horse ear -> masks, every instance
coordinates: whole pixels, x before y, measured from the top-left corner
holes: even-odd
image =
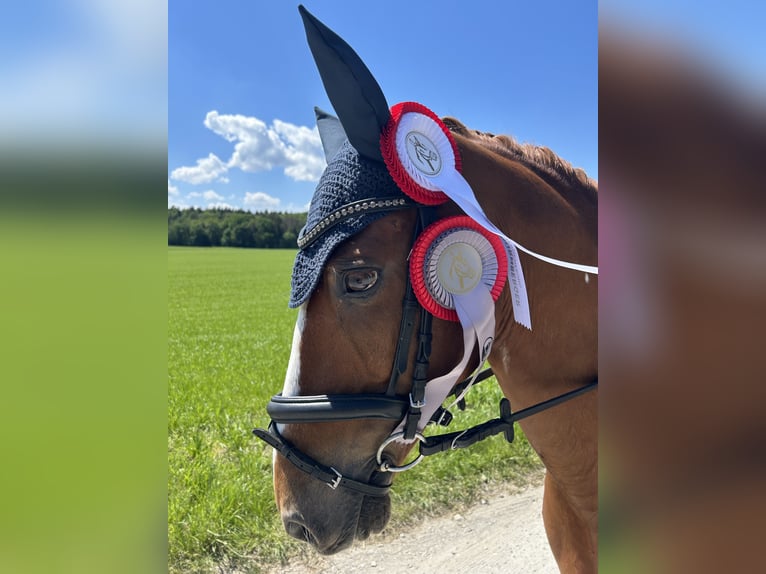
[[[342,145],[348,139],[339,119],[315,106],[314,110],[315,112],[317,126],[324,151],[325,157],[328,164],[335,155]]]
[[[308,42],[327,94],[341,122],[351,144],[359,154],[373,160],[383,161],[380,149],[380,136],[390,117],[389,107],[380,87],[364,63],[348,44],[300,5],[299,9],[304,25]]]

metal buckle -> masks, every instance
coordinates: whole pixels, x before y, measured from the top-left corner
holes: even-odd
[[[457,441],[463,437],[467,432],[470,429],[465,429],[465,430],[461,432],[453,439],[451,443],[450,450],[456,450],[460,447],[457,446]]]
[[[411,407],[419,409],[423,408],[426,404],[425,399],[421,401],[417,401],[417,402],[413,400],[412,393],[410,393],[409,396],[409,402]]]
[[[336,474],[336,478],[333,481],[326,483],[331,489],[336,490],[337,488],[340,484],[343,477],[334,467],[330,467],[330,471],[331,470]]]
[[[382,461],[382,455],[385,448],[391,443],[403,437],[405,432],[399,432],[389,436],[379,447],[376,457],[380,472],[403,472],[412,468],[420,462],[425,457],[422,453],[415,459],[409,463],[401,466],[393,466],[387,461]],[[416,432],[414,438],[421,442],[425,442],[426,440],[422,434]]]

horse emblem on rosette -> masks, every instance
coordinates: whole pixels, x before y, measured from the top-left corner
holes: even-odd
[[[316,109],[317,123],[328,163],[311,202],[306,225],[299,236],[289,305],[299,309],[283,390],[266,405],[272,424],[253,433],[275,449],[273,471],[275,498],[287,533],[330,555],[384,528],[390,515],[390,489],[395,475],[440,452],[465,447],[499,433],[512,440],[518,422],[546,466],[543,517],[551,547],[562,572],[596,572],[597,557],[597,276],[597,192],[595,183],[545,148],[519,145],[509,138],[474,132],[455,119],[441,119],[421,103],[405,102],[390,107],[374,77],[351,47],[301,6],[308,43],[337,117]],[[422,430],[430,423],[448,425],[453,416],[443,404],[451,394],[457,400],[493,371],[505,397],[500,403],[500,416],[476,427],[425,437]],[[492,371],[480,371],[486,360]]]
[[[441,159],[432,142],[417,132],[410,132],[407,136],[408,156],[421,164],[419,169],[430,175],[435,175],[441,170]],[[429,146],[422,142],[427,141]],[[428,167],[427,171],[425,168],[426,164]]]

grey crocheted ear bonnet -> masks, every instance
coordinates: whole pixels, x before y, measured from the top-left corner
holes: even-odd
[[[389,174],[384,164],[361,156],[346,140],[336,154],[329,162],[318,184],[310,205],[307,222],[298,239],[299,251],[295,260],[292,276],[292,285],[289,306],[293,308],[299,306],[307,300],[317,285],[326,261],[338,245],[390,211],[414,204],[399,189]]]

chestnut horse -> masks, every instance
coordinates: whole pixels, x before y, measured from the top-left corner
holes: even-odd
[[[307,271],[298,262],[307,250],[299,252],[293,279],[293,301],[301,301],[282,395],[289,402],[282,411],[277,396],[269,407],[276,424],[257,434],[275,447],[273,474],[276,503],[288,534],[312,544],[320,553],[332,554],[384,528],[390,515],[390,468],[403,464],[415,442],[388,440],[400,415],[375,416],[384,407],[381,396],[406,396],[411,392],[423,341],[402,335],[411,278],[407,268],[414,237],[420,232],[420,206],[395,199],[359,229],[349,229],[341,241],[328,250],[302,300],[294,295]],[[510,138],[472,131],[453,118],[444,119],[462,162],[461,171],[484,212],[498,229],[532,251],[565,260],[597,265],[597,185],[580,170],[571,167],[546,148],[518,144]],[[504,395],[522,409],[586,385],[597,378],[597,274],[560,267],[520,252],[533,328],[529,329],[515,320],[511,291],[505,286],[494,304],[494,339],[488,359]],[[591,392],[525,419],[519,423],[546,468],[542,514],[550,545],[562,573],[597,571],[597,392]],[[431,381],[453,369],[464,351],[463,329],[459,323],[433,317],[426,380]],[[336,396],[337,401],[316,402],[325,412],[351,409],[351,416],[303,416],[313,405],[311,396]],[[345,139],[341,129],[322,131],[320,113],[320,131],[328,157],[341,148],[332,138]],[[448,201],[432,208],[434,219],[463,214],[454,201]],[[366,176],[360,175],[359,193],[349,193],[349,200],[380,196],[380,189],[366,189]],[[344,104],[333,101],[351,143],[358,148],[342,110]],[[458,381],[481,365],[476,348]],[[348,397],[373,397],[374,409],[359,406]],[[427,312],[417,304],[408,323],[417,324]],[[304,398],[307,402],[294,420],[285,414]],[[321,180],[308,217],[323,202]],[[391,375],[395,362],[405,367]]]

